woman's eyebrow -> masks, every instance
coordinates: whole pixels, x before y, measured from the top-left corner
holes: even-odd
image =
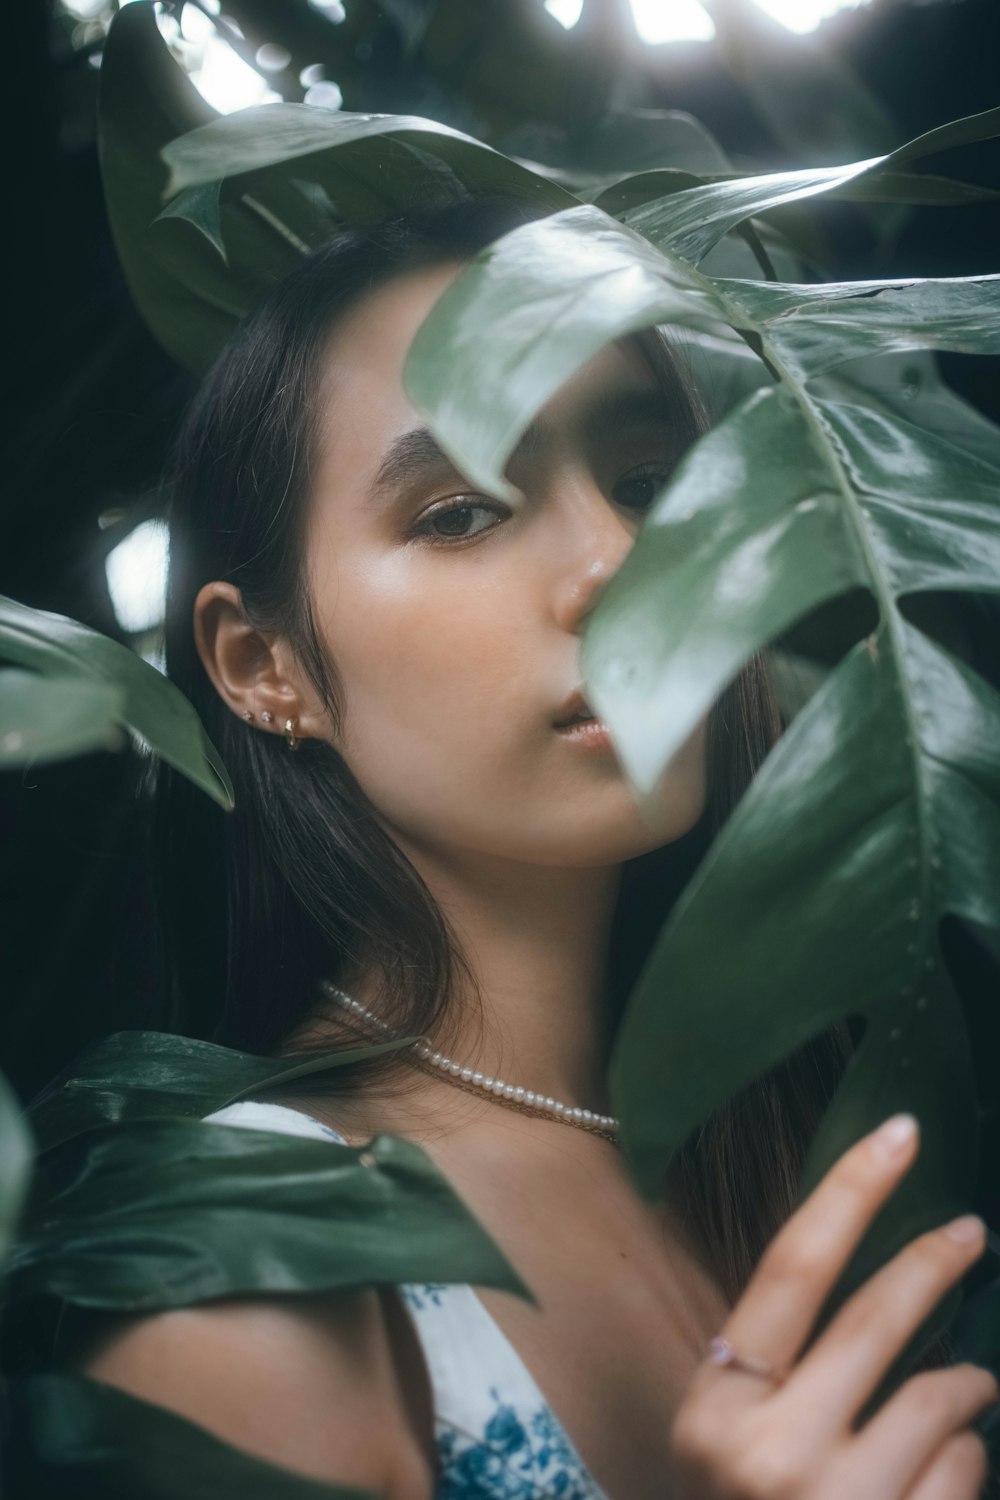
[[[371,497],[377,499],[392,491],[429,477],[442,475],[443,470],[450,474],[457,473],[456,467],[443,451],[428,428],[420,427],[403,433],[391,442],[380,463],[371,487]]]
[[[391,442],[380,463],[371,487],[372,498],[379,498],[391,491],[444,475],[461,477],[459,469],[442,449],[427,426],[406,431]],[[664,392],[660,388],[644,386],[633,389],[619,390],[599,396],[580,412],[577,422],[580,430],[591,435],[601,436],[624,428],[665,425],[670,420],[670,407]],[[527,425],[510,462],[542,446],[550,430],[549,425],[539,418]]]

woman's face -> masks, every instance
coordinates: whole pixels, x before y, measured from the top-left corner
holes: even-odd
[[[473,490],[437,449],[403,390],[402,371],[409,344],[428,311],[458,271],[448,266],[407,274],[358,303],[329,342],[321,409],[321,445],[308,528],[308,570],[316,627],[341,682],[341,723],[302,723],[303,732],[329,736],[391,831],[406,845],[543,864],[587,867],[618,862],[676,838],[696,822],[705,798],[704,723],[693,735],[666,776],[655,827],[642,817],[613,752],[601,736],[556,728],[573,690],[581,687],[580,634],[587,614],[633,544],[645,505],[672,464],[671,412],[640,352],[629,344],[612,345],[592,359],[551,399],[506,471],[526,500],[517,510]]]

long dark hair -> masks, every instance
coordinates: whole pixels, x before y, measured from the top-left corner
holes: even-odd
[[[166,649],[168,673],[196,707],[234,779],[237,806],[231,816],[212,815],[184,780],[165,767],[157,774],[157,868],[170,873],[159,903],[165,919],[165,956],[174,963],[175,1023],[188,1029],[214,1029],[191,1016],[191,999],[215,988],[224,996],[213,1034],[228,1045],[263,1054],[281,1052],[311,1018],[323,1014],[327,1045],[337,1043],[342,1015],[321,1005],[319,980],[341,981],[360,968],[378,979],[378,1012],[402,1035],[419,1035],[445,1023],[464,960],[426,884],[380,825],[348,766],[327,743],[308,739],[291,755],[279,735],[258,733],[241,722],[219,698],[198,657],[192,631],[193,600],[204,582],[220,578],[237,586],[248,622],[286,637],[333,715],[340,709],[336,669],[321,649],[303,581],[303,523],[314,458],[320,363],[331,328],[356,299],[409,269],[466,260],[537,209],[492,199],[471,201],[364,230],[338,230],[279,283],[232,337],[200,387],[180,428],[171,483],[171,540]],[[735,1296],[761,1250],[793,1204],[804,1148],[841,1069],[843,1045],[830,1036],[808,1047],[715,1114],[677,1156],[671,1179],[724,1287]],[[627,864],[612,934],[609,975],[612,1003],[620,1005],[677,896],[781,730],[765,663],[756,657],[731,685],[709,717],[709,802],[697,826],[680,841]],[[653,331],[636,336],[671,405],[678,458],[705,426],[697,395],[662,335]],[[391,1059],[325,1075],[331,1090],[358,1089],[399,1062]],[[226,922],[212,894],[225,889]]]

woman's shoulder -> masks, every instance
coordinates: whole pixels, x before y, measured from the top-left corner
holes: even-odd
[[[393,1500],[429,1500],[434,1488],[433,1416],[419,1355],[396,1298],[375,1287],[329,1293],[236,1299],[114,1321],[89,1348],[81,1372],[188,1418],[230,1443],[268,1461],[316,1478],[383,1494]],[[213,1123],[342,1141],[338,1133],[300,1110],[260,1101],[243,1101],[205,1118]]]

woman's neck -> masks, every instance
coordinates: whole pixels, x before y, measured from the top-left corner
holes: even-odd
[[[472,985],[458,972],[455,997],[435,1045],[453,1059],[532,1090],[598,1111],[606,1111],[606,1068],[611,1026],[605,999],[605,970],[610,927],[620,880],[620,867],[577,870],[531,866],[406,846],[405,851],[427,885],[465,955]],[[412,1111],[418,1094],[452,1109],[467,1097],[430,1075],[407,1083],[405,1108]],[[364,982],[351,993],[365,1001]]]

